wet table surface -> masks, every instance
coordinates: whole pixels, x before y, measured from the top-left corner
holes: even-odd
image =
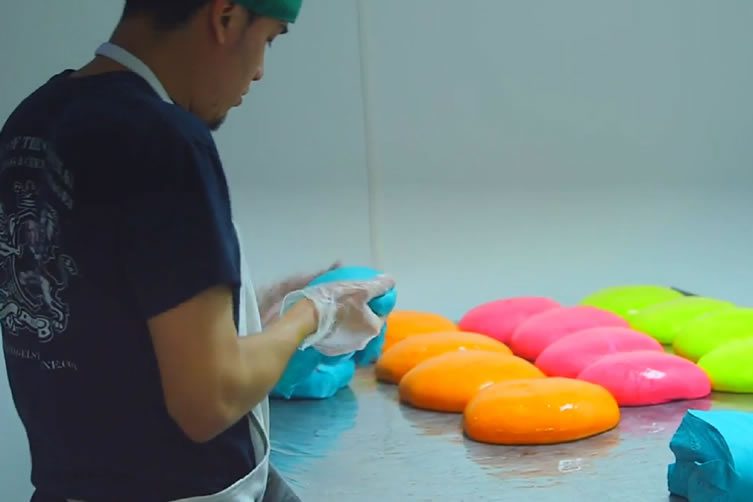
[[[371,368],[360,369],[350,386],[331,399],[319,401],[271,401],[273,455],[272,461],[306,502],[344,500],[348,501],[393,500],[427,501],[444,500],[535,502],[580,500],[655,502],[679,500],[669,496],[666,486],[667,466],[675,460],[669,448],[669,442],[687,409],[733,409],[753,412],[753,395],[716,394],[708,399],[637,408],[624,408],[619,428],[589,439],[552,446],[510,447],[480,444],[463,437],[460,414],[443,414],[418,410],[399,404],[396,387],[376,382]]]

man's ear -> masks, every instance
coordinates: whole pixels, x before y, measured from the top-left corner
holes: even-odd
[[[216,42],[220,44],[227,44],[230,32],[234,25],[239,23],[242,17],[242,7],[230,0],[211,0],[208,4],[211,33]]]

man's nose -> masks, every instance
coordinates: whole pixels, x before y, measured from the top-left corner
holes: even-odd
[[[263,67],[259,67],[257,70],[256,74],[255,74],[253,79],[254,81],[258,81],[262,79],[264,74],[264,69]]]

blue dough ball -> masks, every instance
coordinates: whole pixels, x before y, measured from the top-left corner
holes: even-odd
[[[354,376],[356,366],[353,359],[345,360],[333,365],[327,364],[320,364],[309,377],[296,386],[294,394],[297,399],[324,399],[332,397],[341,389],[347,387]]]
[[[749,446],[748,436],[753,424],[753,413],[728,410],[716,410],[710,411],[688,410],[670,442],[670,450],[674,453],[675,463],[669,465],[667,476],[670,493],[692,501],[707,502],[722,500],[749,500],[753,487],[753,454]]]
[[[320,364],[335,365],[345,360],[351,359],[355,354],[354,352],[349,353],[337,356],[330,356],[322,355],[321,362]]]
[[[291,358],[281,378],[276,385],[273,393],[280,397],[291,398],[294,394],[296,386],[306,379],[324,359],[323,355],[312,347],[302,350],[297,350]]]

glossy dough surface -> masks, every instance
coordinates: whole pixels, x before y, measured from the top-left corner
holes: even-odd
[[[620,411],[616,401],[608,391],[597,385],[578,380],[553,377],[551,378],[508,381],[488,387],[477,394],[469,403],[464,412],[463,426],[467,436],[476,441],[493,444],[524,445],[549,444],[573,441],[597,435],[616,427],[620,420]]]
[[[753,338],[748,338],[727,343],[703,356],[697,363],[709,376],[712,383],[712,387],[715,391],[739,393],[753,393]]]
[[[753,308],[733,308],[709,313],[683,325],[673,344],[674,352],[692,361],[696,361],[709,352],[733,340],[753,337]]]
[[[579,304],[592,306],[613,312],[622,317],[629,320],[645,308],[682,297],[683,294],[668,287],[657,285],[625,285],[605,288],[595,292],[583,299]]]
[[[445,332],[417,335],[407,338],[395,344],[381,356],[376,365],[376,375],[378,380],[389,383],[399,383],[403,376],[415,366],[432,357],[448,352],[463,350],[483,350],[506,354],[511,354],[510,349],[505,345],[485,335],[458,331],[454,332]]]
[[[637,330],[650,335],[664,345],[671,345],[684,324],[709,313],[734,307],[734,303],[703,297],[683,297],[661,303],[645,308],[631,318],[631,326]]]
[[[605,356],[583,370],[577,378],[600,385],[611,392],[621,406],[640,406],[660,404],[678,400],[691,400],[705,397],[711,393],[711,383],[705,372],[694,363],[676,355],[653,351],[637,351],[612,354]]]
[[[382,351],[385,352],[394,344],[408,337],[416,335],[435,332],[454,331],[458,330],[456,323],[449,319],[439,314],[429,312],[406,310],[395,310],[387,317],[386,322],[385,342]]]
[[[459,322],[460,329],[487,335],[504,343],[508,342],[517,326],[531,316],[559,306],[561,305],[553,299],[543,297],[515,297],[488,302],[480,305],[468,311]]]
[[[628,327],[627,321],[613,313],[593,307],[585,306],[555,308],[531,317],[517,327],[510,341],[509,345],[514,354],[529,360],[535,360],[541,352],[554,342],[578,331],[595,327]]]
[[[643,350],[651,350],[663,352],[663,348],[661,344],[649,336],[629,328],[619,327],[600,327],[580,331],[563,338],[549,345],[536,359],[536,366],[549,376],[576,378],[581,371],[601,358],[612,353],[627,352]]]
[[[462,412],[469,401],[481,390],[490,385],[507,380],[545,378],[544,374],[529,362],[511,355],[485,351],[472,350],[447,353],[431,358],[416,366],[403,377],[399,385],[400,401],[417,408],[442,412]]]

